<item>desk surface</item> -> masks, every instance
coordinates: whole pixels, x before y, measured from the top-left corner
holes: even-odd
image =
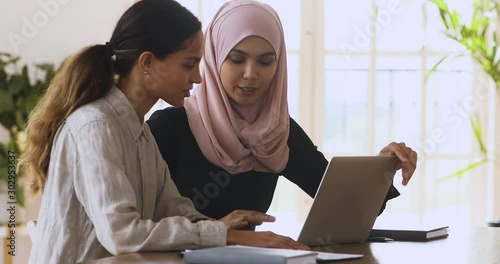
[[[364,254],[363,258],[355,260],[341,261],[337,261],[333,263],[363,264],[368,263],[454,263],[500,263],[500,228],[486,227],[464,231],[460,230],[451,230],[448,238],[425,242],[399,242],[377,243],[365,243],[341,245],[319,248],[314,250],[321,251],[341,253]],[[135,253],[101,259],[90,262],[96,264],[125,263],[166,263],[173,264],[184,263],[179,253]]]

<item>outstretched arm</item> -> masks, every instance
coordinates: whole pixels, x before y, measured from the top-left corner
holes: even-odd
[[[314,197],[321,181],[328,164],[327,160],[321,152],[317,148],[308,136],[298,124],[292,119],[290,121],[290,134],[288,142],[290,150],[290,157],[287,166],[283,172],[283,176],[296,184],[311,197]],[[398,191],[392,184],[379,212],[382,213],[386,206],[387,201],[400,195]]]

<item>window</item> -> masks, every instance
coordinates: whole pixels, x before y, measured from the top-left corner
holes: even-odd
[[[478,110],[487,124],[491,94],[478,98],[478,90],[484,90],[484,80],[469,58],[449,59],[426,81],[426,73],[444,56],[462,50],[460,46],[442,34],[443,27],[436,8],[425,1],[383,0],[359,0],[345,1],[323,0],[270,0],[264,1],[276,9],[283,22],[288,52],[289,74],[289,104],[291,116],[296,119],[328,158],[334,155],[375,155],[384,146],[392,141],[404,141],[419,153],[418,169],[409,185],[405,187],[400,185],[401,174],[396,175],[395,185],[403,195],[389,203],[386,212],[379,218],[395,221],[402,219],[419,222],[442,220],[451,225],[481,225],[491,211],[487,206],[487,196],[486,187],[492,176],[487,167],[477,169],[462,177],[441,182],[439,179],[468,164],[479,153],[468,120],[468,114]],[[281,178],[270,210],[279,216],[283,214],[297,216],[298,223],[303,222],[312,200],[294,185]],[[217,9],[226,1],[180,0],[207,25]],[[464,12],[472,8],[470,1],[449,1],[451,6]]]
[[[419,153],[419,167],[410,185],[406,187],[399,185],[400,175],[396,176],[395,184],[404,195],[388,203],[386,215],[391,215],[392,220],[400,221],[396,216],[408,218],[404,221],[424,222],[440,220],[457,225],[484,224],[478,215],[485,216],[484,208],[479,209],[469,195],[473,188],[486,188],[472,178],[484,173],[485,168],[474,171],[463,177],[443,182],[438,180],[466,165],[478,154],[467,115],[479,109],[479,104],[488,105],[486,98],[470,107],[475,90],[474,68],[471,60],[467,58],[451,60],[444,64],[425,82],[426,73],[445,55],[462,50],[460,46],[444,36],[442,23],[436,8],[425,1],[377,0],[359,0],[344,2],[325,0],[311,3],[313,9],[324,10],[323,17],[315,16],[316,32],[323,32],[314,40],[322,43],[321,49],[316,51],[315,64],[324,66],[315,75],[316,87],[321,87],[315,94],[315,110],[312,116],[316,117],[312,130],[316,141],[328,158],[334,155],[374,155],[390,141],[404,141]],[[454,1],[449,4],[465,13],[473,5],[469,2]],[[487,197],[476,197],[476,202],[485,203]]]

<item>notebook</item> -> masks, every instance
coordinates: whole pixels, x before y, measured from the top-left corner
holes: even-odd
[[[419,225],[417,226],[405,226],[386,228],[374,228],[369,236],[374,237],[384,237],[392,239],[398,241],[427,241],[440,238],[445,238],[448,236],[449,226],[441,226]]]
[[[312,264],[328,262],[340,260],[363,258],[363,254],[344,254],[299,250],[253,247],[247,246],[233,245],[229,246],[211,248],[194,250],[187,250],[183,253],[185,263],[210,264],[214,263],[221,264],[272,264],[276,263],[285,264]]]
[[[343,243],[363,242],[368,238],[393,180],[394,175],[400,165],[399,159],[394,156],[353,156],[349,157],[333,157],[328,165],[316,194],[311,208],[297,240],[309,246],[319,246]]]
[[[211,263],[224,264],[265,264],[316,264],[317,252],[299,250],[285,249],[263,248],[243,246],[226,246],[224,247],[219,247],[204,249],[186,251],[184,254],[184,262],[187,263],[207,264]]]

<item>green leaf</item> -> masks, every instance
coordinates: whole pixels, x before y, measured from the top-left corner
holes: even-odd
[[[455,29],[459,28],[460,19],[458,13],[455,11],[450,14],[451,22],[452,27]]]
[[[15,107],[14,108],[14,103],[11,96],[10,96],[9,92],[4,90],[0,90],[0,114],[7,112],[9,112],[14,111]]]
[[[461,57],[465,55],[465,52],[461,51],[463,52],[453,53],[455,54],[449,54],[440,59],[426,74],[424,78],[424,82],[427,82],[431,75],[435,72],[436,72],[439,65],[449,58],[456,58]]]
[[[446,5],[446,3],[442,0],[430,0],[429,2],[434,4],[440,9],[444,9]]]
[[[26,206],[25,205],[24,193],[24,189],[20,183],[19,180],[19,176],[16,182],[15,188],[15,192],[16,200],[21,206],[22,207]]]
[[[11,65],[15,64],[19,61],[20,57],[19,56],[15,56],[11,54],[7,53],[0,52],[0,65],[1,67],[5,67],[7,65]]]
[[[1,143],[0,144],[0,156],[1,158],[5,158],[7,154],[7,150],[5,144]]]
[[[22,93],[26,86],[27,85],[25,79],[22,75],[12,75],[7,84],[8,86],[8,90],[11,96],[16,96]]]
[[[4,91],[5,90],[6,92],[7,88],[7,75],[3,68],[0,67],[0,91]]]
[[[18,129],[23,130],[25,129],[25,126],[27,121],[25,117],[26,117],[25,112],[23,111],[16,111],[15,114],[15,123]]]
[[[442,0],[430,0],[429,2],[433,3],[434,4],[438,7],[441,19],[445,25],[446,29],[450,29],[451,24],[450,23],[450,14],[449,9],[446,3]]]
[[[488,151],[487,150],[484,143],[482,135],[482,128],[480,119],[478,115],[477,114],[474,116],[469,116],[469,120],[476,140],[479,145],[481,153],[484,155],[486,155]]]
[[[31,93],[27,95],[25,99],[25,112],[28,117],[31,112],[32,112],[38,102],[40,98],[40,95],[36,93]]]
[[[53,64],[46,63],[42,63],[40,64],[35,64],[36,67],[46,73],[49,73],[54,72],[55,68]]]
[[[470,27],[472,31],[477,31],[479,27],[479,20],[478,16],[480,15],[480,10],[476,9],[475,9],[473,13],[473,15],[471,19],[470,25],[471,25]]]
[[[446,56],[445,56],[438,61],[429,71],[429,72],[426,73],[424,80],[424,81],[426,84],[431,74],[435,72],[440,64],[444,61],[450,56],[448,55]]]
[[[438,179],[439,182],[443,182],[458,177],[460,177],[465,173],[487,162],[489,160],[485,159],[481,159],[481,160],[472,163],[463,168],[440,179]]]
[[[2,173],[0,173],[0,181],[5,181],[6,183],[8,179],[7,176],[8,176],[6,172],[8,171],[8,164],[4,161],[6,161],[6,159],[2,159],[1,161],[0,159],[0,169]]]
[[[27,122],[26,118],[27,118],[26,104],[25,100],[26,101],[24,97],[18,97],[16,101],[16,107],[15,116],[17,127],[21,129],[22,130],[24,130],[25,124]]]
[[[5,128],[10,129],[15,126],[15,119],[13,115],[13,112],[0,112],[0,124],[5,127]]]
[[[5,145],[0,143],[0,180],[4,180],[8,179],[5,177],[7,176],[5,172],[7,172],[8,165],[7,150]]]

